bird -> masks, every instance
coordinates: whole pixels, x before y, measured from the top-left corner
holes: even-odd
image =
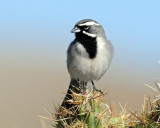
[[[70,75],[71,80],[70,85],[79,85],[81,90],[85,91],[88,82],[91,82],[93,86],[93,90],[100,91],[102,90],[98,90],[95,86],[94,81],[98,80],[104,75],[108,68],[111,62],[113,55],[113,46],[110,41],[106,38],[105,32],[101,24],[100,25],[97,21],[90,19],[84,19],[77,22],[71,32],[75,34],[75,38],[70,44],[67,51],[67,68]],[[70,86],[71,90],[72,89],[74,88]]]

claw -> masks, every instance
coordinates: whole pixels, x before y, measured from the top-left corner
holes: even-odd
[[[103,93],[103,92],[95,87],[95,85],[93,81],[91,81],[92,82],[93,90],[93,91],[97,91],[101,93],[102,95]]]

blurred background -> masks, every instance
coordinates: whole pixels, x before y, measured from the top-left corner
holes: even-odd
[[[46,108],[48,111],[53,112],[53,102],[56,104],[61,104],[64,95],[57,93],[57,91],[66,92],[69,84],[70,78],[67,71],[66,64],[66,51],[69,44],[74,39],[74,35],[70,31],[74,26],[77,21],[88,18],[96,20],[104,27],[107,38],[111,41],[114,46],[115,51],[112,63],[108,71],[100,81],[96,82],[96,86],[109,93],[106,98],[110,97],[111,101],[117,104],[121,103],[123,105],[127,102],[127,107],[134,111],[138,111],[140,109],[143,102],[144,94],[155,94],[152,90],[147,88],[144,83],[154,86],[154,81],[160,77],[160,64],[157,63],[160,59],[160,15],[160,1],[158,0],[151,1],[145,0],[138,1],[138,0],[131,1],[123,0],[120,1],[116,0],[103,0],[99,1],[87,0],[76,1],[72,0],[65,1],[45,0],[6,0],[4,1],[0,1],[0,128],[41,128],[40,119],[37,115],[45,116],[49,116],[47,112],[42,108]]]

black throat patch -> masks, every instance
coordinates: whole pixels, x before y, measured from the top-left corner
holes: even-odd
[[[89,56],[90,59],[94,59],[96,57],[97,51],[97,42],[95,37],[91,37],[82,33],[76,33],[76,39],[83,45],[87,52],[88,52]]]

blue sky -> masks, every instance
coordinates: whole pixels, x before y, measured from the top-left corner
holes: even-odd
[[[116,40],[116,38],[125,38],[126,40],[137,41],[139,43],[134,42],[134,46],[139,46],[142,48],[150,49],[151,48],[158,48],[160,45],[159,32],[160,34],[160,16],[159,18],[160,9],[159,7],[160,3],[158,0],[150,1],[145,0],[140,1],[136,0],[132,1],[119,1],[112,0],[114,1],[101,0],[103,1],[96,2],[92,0],[84,1],[85,0],[77,1],[71,0],[65,1],[45,0],[47,1],[37,0],[13,0],[6,0],[0,2],[0,19],[1,35],[3,39],[8,37],[19,37],[19,38],[43,35],[51,38],[66,37],[71,40],[71,35],[69,32],[70,30],[77,21],[86,18],[91,18],[96,20],[101,23],[104,27],[107,33],[107,37],[115,43],[119,45],[121,44],[120,40]],[[156,51],[156,49],[153,50]]]

